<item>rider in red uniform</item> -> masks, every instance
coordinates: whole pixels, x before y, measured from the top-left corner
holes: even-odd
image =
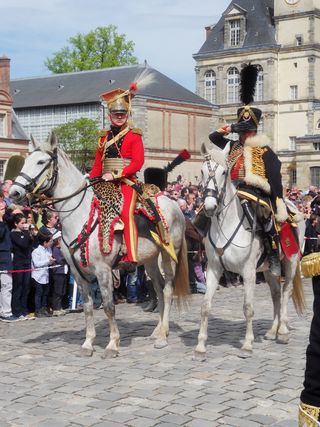
[[[123,207],[120,216],[124,224],[124,238],[127,248],[127,255],[119,262],[119,267],[127,271],[134,271],[137,264],[137,246],[138,238],[137,231],[134,219],[134,213],[136,201],[136,191],[128,183],[127,178],[132,182],[136,182],[136,174],[142,167],[144,163],[144,148],[140,129],[130,127],[128,121],[131,111],[131,99],[133,95],[130,90],[117,89],[101,94],[102,101],[107,105],[111,125],[109,129],[102,131],[93,166],[90,174],[90,178],[101,177],[106,181],[120,181],[121,189],[123,196]]]

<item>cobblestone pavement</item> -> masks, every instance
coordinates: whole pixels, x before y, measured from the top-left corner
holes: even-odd
[[[0,368],[0,427],[11,426],[43,426],[48,427],[81,426],[109,427],[124,426],[144,427],[153,426],[188,426],[193,427],[234,426],[241,427],[270,426],[292,427],[297,425],[297,410],[300,391],[302,387],[306,348],[311,318],[312,304],[312,293],[310,281],[304,281],[308,305],[306,314],[300,319],[295,313],[291,301],[289,315],[292,329],[290,342],[287,346],[264,340],[263,335],[271,325],[272,305],[268,287],[264,284],[257,285],[256,296],[254,329],[256,337],[253,356],[249,358],[239,358],[240,340],[244,337],[245,325],[242,312],[243,288],[222,288],[217,292],[209,324],[208,351],[207,360],[201,363],[191,360],[198,333],[202,295],[192,295],[190,309],[180,314],[174,308],[172,312],[171,330],[168,348],[160,350],[153,349],[153,342],[148,337],[156,324],[157,314],[145,314],[139,305],[125,304],[117,305],[117,316],[121,337],[121,353],[118,358],[102,360],[101,356],[107,341],[108,330],[103,310],[95,310],[97,331],[96,350],[92,358],[79,358],[79,347],[84,338],[84,313],[74,313],[58,318],[44,318],[11,324],[0,323]]]

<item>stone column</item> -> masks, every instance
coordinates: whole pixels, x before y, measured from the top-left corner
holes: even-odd
[[[224,99],[224,96],[226,92],[225,80],[224,71],[224,67],[221,65],[217,67],[216,82],[216,104],[222,104],[226,102],[226,99]]]

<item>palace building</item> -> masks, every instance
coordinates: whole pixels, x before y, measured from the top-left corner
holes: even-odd
[[[259,66],[259,71],[254,104],[263,111],[263,117],[259,129],[270,137],[273,149],[277,152],[282,162],[282,173],[285,184],[305,188],[312,184],[320,187],[320,6],[320,0],[233,0],[217,23],[206,27],[206,39],[198,52],[193,55],[196,62],[196,93],[219,107],[218,114],[219,125],[236,121],[236,111],[239,105],[239,76],[243,64],[250,62]]]
[[[21,124],[28,135],[32,134],[38,141],[44,141],[51,130],[60,125],[81,117],[87,117],[98,121],[100,127],[104,129],[108,125],[104,108],[100,101],[99,94],[115,88],[129,88],[130,83],[135,81],[136,77],[147,67],[151,76],[151,83],[136,94],[133,100],[133,116],[134,126],[142,128],[145,148],[145,167],[152,166],[163,167],[178,154],[180,150],[186,148],[191,152],[191,159],[180,166],[176,175],[180,174],[194,182],[196,176],[199,176],[202,159],[200,152],[200,145],[207,140],[209,134],[216,125],[216,114],[217,108],[208,101],[188,90],[158,71],[144,64],[118,67],[96,70],[53,75],[33,78],[15,79],[11,81],[11,93],[14,103],[14,107]],[[176,176],[175,170],[168,179],[174,180]]]

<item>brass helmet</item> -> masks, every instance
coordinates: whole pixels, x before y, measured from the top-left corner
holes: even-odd
[[[106,92],[100,95],[100,99],[101,98],[104,105],[106,105],[110,113],[129,113],[131,109],[131,99],[132,95],[130,91],[118,88],[111,91]]]

